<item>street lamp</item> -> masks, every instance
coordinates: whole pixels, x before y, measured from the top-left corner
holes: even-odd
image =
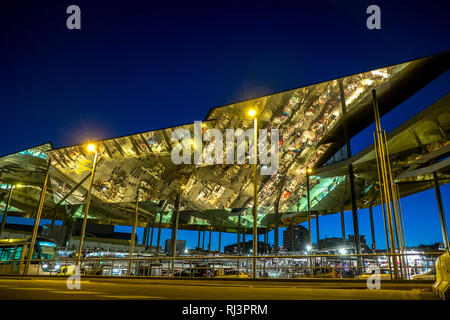
[[[172,244],[172,254],[173,258],[177,257],[176,256],[176,249],[177,235],[179,220],[179,213],[180,205],[182,190],[185,190],[186,186],[182,183],[179,187],[175,202],[175,229],[173,233],[172,241],[171,246]],[[174,276],[174,270],[175,260],[174,258],[172,261],[172,268],[171,266],[172,272],[172,276]]]
[[[76,265],[79,266],[84,240],[86,228],[87,221],[87,217],[89,210],[90,201],[92,189],[94,178],[98,155],[97,149],[95,144],[91,143],[87,145],[87,150],[90,152],[95,152],[93,165],[91,175],[90,184],[87,196],[86,202],[86,206],[84,212],[83,222],[81,231],[79,248],[76,260]]]
[[[310,189],[309,176],[311,172],[312,174],[312,169],[307,167],[306,172],[306,178],[307,198],[308,218],[308,250],[310,255],[311,255],[312,246],[311,233],[311,215],[310,194]],[[312,261],[311,257],[309,258],[310,270],[310,274],[312,277],[313,273],[312,265]],[[317,248],[319,244],[320,243],[317,243]]]
[[[256,272],[257,274],[257,264],[256,266],[257,261],[256,256],[257,258],[257,205],[258,207],[257,198],[257,181],[258,177],[257,172],[257,143],[258,139],[257,134],[257,124],[256,109],[250,109],[248,113],[250,117],[254,118],[254,196],[253,203],[254,201],[253,210],[253,278],[257,277]]]

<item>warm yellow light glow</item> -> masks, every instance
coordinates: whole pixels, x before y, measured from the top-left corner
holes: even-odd
[[[20,184],[16,185],[17,188],[21,188],[22,186],[23,185]]]
[[[308,168],[307,171],[308,173],[312,173],[312,169],[310,168]]]
[[[256,111],[254,109],[250,109],[248,113],[250,115],[248,116],[254,117],[256,115]]]
[[[93,144],[88,144],[87,149],[87,150],[91,152],[96,150],[96,146]]]
[[[187,187],[185,185],[181,185],[181,189],[183,190]]]

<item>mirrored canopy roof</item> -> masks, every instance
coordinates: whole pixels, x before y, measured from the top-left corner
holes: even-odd
[[[353,163],[355,167],[357,193],[360,208],[377,202],[376,172],[373,167],[374,157],[370,147],[351,159],[342,158],[334,164],[327,165],[331,158],[337,159],[345,142],[343,135],[344,123],[348,125],[350,137],[355,135],[374,121],[371,98],[372,88],[377,91],[381,114],[385,114],[449,68],[449,52],[250,100],[212,109],[201,124],[202,133],[213,128],[225,133],[227,129],[253,129],[253,119],[248,116],[248,109],[256,109],[259,129],[279,130],[279,169],[274,175],[258,176],[258,226],[262,229],[272,229],[275,222],[275,204],[279,198],[280,227],[305,221],[306,168],[315,168],[311,178],[312,209],[314,214],[328,214],[349,208],[346,164]],[[134,134],[95,142],[98,158],[92,192],[91,206],[88,215],[90,222],[129,225],[134,221],[134,207],[137,198],[139,202],[139,226],[158,225],[160,220],[163,227],[170,227],[177,193],[181,184],[186,185],[181,197],[180,229],[205,230],[209,229],[236,232],[239,216],[241,229],[252,228],[253,184],[253,173],[247,153],[244,164],[175,164],[170,156],[174,147],[186,140],[171,139],[174,131],[182,129],[193,138],[195,125],[193,124]],[[28,150],[0,158],[1,204],[3,209],[8,193],[9,184],[22,185],[14,190],[11,214],[33,218],[47,166],[47,159],[51,160],[50,181],[42,218],[82,218],[95,152],[88,152],[86,144],[54,149],[48,143]],[[396,173],[405,189],[404,196],[430,187],[421,177],[426,177],[427,173],[401,177],[406,167],[412,166],[410,172],[421,168],[413,163],[421,155],[439,150],[448,145],[448,96],[430,107],[435,117],[430,120],[430,114],[421,113],[391,133],[388,137]],[[204,141],[201,146],[194,144],[187,146],[191,151],[191,158],[199,146],[204,154],[209,143]],[[340,82],[342,86],[346,108],[343,115]],[[417,144],[413,135],[417,135],[422,145]]]

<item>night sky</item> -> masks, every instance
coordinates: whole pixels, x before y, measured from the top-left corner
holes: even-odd
[[[1,122],[0,157],[49,141],[56,147],[60,147],[188,123],[204,119],[210,108],[311,84],[402,62],[450,50],[450,1],[308,1],[307,5],[299,1],[188,1],[180,2],[166,1],[153,4],[149,1],[8,1],[2,0],[0,6],[0,92]],[[407,246],[442,241],[435,194],[432,190],[402,199]],[[450,91],[450,75],[448,71],[382,118],[382,127],[389,132]],[[339,214],[321,218],[320,237],[341,236]],[[81,9],[81,30],[68,30],[66,26],[66,7],[76,3]],[[366,29],[366,7],[376,3],[381,9],[381,30]],[[352,152],[356,154],[372,142],[373,125],[351,140]],[[384,232],[380,208],[374,208],[377,247],[384,248]],[[360,210],[360,234],[366,235],[370,246],[370,228],[367,210]],[[188,240],[187,246],[192,249],[197,243],[197,233],[180,231],[178,238]],[[446,184],[441,190],[448,223],[450,208],[450,187]],[[351,212],[346,212],[346,233],[353,234]],[[236,241],[236,235],[225,235],[221,244],[226,245]],[[118,227],[118,231],[128,231],[130,227]],[[218,234],[213,234],[213,241],[216,246]],[[165,229],[162,241],[170,235]],[[311,239],[316,239],[314,227]],[[142,240],[142,229],[137,233]]]

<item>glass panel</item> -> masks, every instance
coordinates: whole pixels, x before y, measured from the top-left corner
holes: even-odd
[[[14,251],[14,247],[6,247],[2,248],[2,251],[0,255],[0,261],[7,261],[12,259],[12,256]]]
[[[14,258],[14,260],[20,260],[21,255],[23,247],[22,246],[18,246],[15,253]]]

